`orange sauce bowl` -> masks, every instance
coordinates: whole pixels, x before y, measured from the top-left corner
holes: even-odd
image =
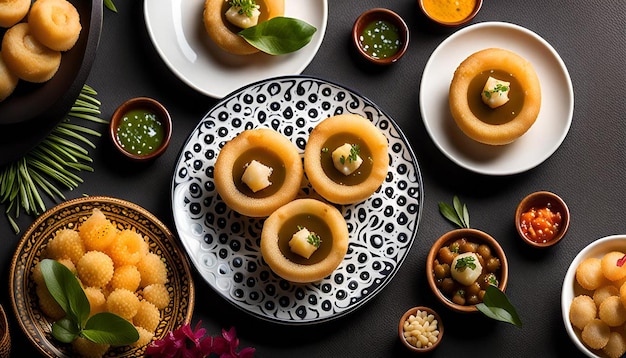
[[[515,214],[515,225],[518,233],[525,243],[531,246],[539,248],[544,248],[552,246],[558,243],[565,235],[568,229],[570,220],[570,215],[569,210],[564,200],[554,193],[546,191],[538,191],[528,195],[518,204]],[[555,228],[554,223],[558,223]]]
[[[456,27],[464,25],[470,22],[478,13],[482,6],[483,0],[459,0],[455,1],[451,0],[418,0],[419,7],[427,18],[433,22],[442,26],[449,27]]]

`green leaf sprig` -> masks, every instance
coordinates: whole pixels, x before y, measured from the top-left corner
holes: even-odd
[[[472,256],[466,256],[468,257],[458,258],[455,267],[456,270],[463,271],[467,268],[471,269],[472,270],[476,269],[477,265],[476,267],[475,258]]]
[[[262,22],[249,28],[241,30],[238,34],[246,40],[249,44],[266,53],[272,55],[281,55],[297,51],[309,43],[317,29],[313,26],[304,21],[294,18],[278,16]]]
[[[497,93],[501,96],[502,94],[503,93],[508,91],[508,86],[505,86],[500,83],[498,83],[494,88],[490,90],[484,91],[484,93],[487,98],[491,98],[491,95]]]
[[[100,103],[95,97],[98,93],[92,88],[85,84],[68,114],[53,130],[50,135],[23,157],[0,168],[0,204],[6,204],[5,213],[15,233],[19,233],[20,229],[15,220],[22,210],[28,215],[38,215],[44,212],[46,208],[42,196],[42,192],[54,200],[58,198],[65,199],[60,188],[71,190],[77,188],[82,181],[77,172],[94,170],[88,163],[93,161],[87,148],[95,148],[95,144],[89,140],[87,136],[100,137],[100,132],[74,123],[75,118],[97,123],[108,123],[98,117],[100,113]]]
[[[70,343],[80,336],[95,343],[106,344],[116,346],[127,345],[135,342],[140,338],[136,329],[131,323],[119,316],[108,312],[98,313],[89,318],[90,304],[75,275],[64,265],[52,259],[43,259],[40,265],[45,284],[53,298],[65,312],[66,316],[54,322],[52,326],[52,333],[53,337],[63,343]]]
[[[240,15],[244,15],[248,17],[252,17],[252,13],[257,7],[255,0],[230,0],[229,2],[229,6],[237,8],[238,6],[239,8],[238,12]]]
[[[115,5],[112,0],[103,0],[103,5],[104,3],[105,7],[114,12],[117,12],[117,9]]]
[[[469,215],[468,209],[466,205],[461,203],[460,199],[456,195],[453,198],[453,205],[451,206],[448,204],[443,202],[439,202],[439,209],[441,214],[447,219],[453,223],[461,228],[470,228],[470,224]]]
[[[522,322],[515,308],[511,303],[505,293],[493,285],[488,285],[483,298],[483,302],[476,305],[477,309],[488,317],[500,321],[512,324],[518,327],[522,327]]]

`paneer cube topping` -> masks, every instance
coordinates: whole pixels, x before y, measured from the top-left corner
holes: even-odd
[[[509,100],[510,82],[501,81],[490,76],[487,80],[483,89],[481,96],[484,103],[493,109],[501,106],[507,103]]]
[[[482,267],[476,254],[472,252],[467,252],[458,255],[454,259],[451,266],[451,274],[452,278],[463,285],[468,286],[474,283],[478,279],[482,272]]]
[[[269,179],[273,171],[273,168],[267,166],[253,159],[247,166],[242,176],[241,180],[255,193],[270,186],[272,184]]]
[[[225,14],[226,19],[232,24],[242,29],[245,29],[257,25],[260,13],[259,7],[254,0],[231,0],[229,3],[230,7]]]
[[[341,146],[335,149],[332,153],[332,157],[333,163],[335,168],[343,174],[347,176],[355,172],[361,165],[363,161],[359,154],[359,145],[346,143]]]
[[[294,234],[289,242],[289,246],[291,251],[307,259],[309,259],[314,252],[318,249],[321,243],[320,237],[314,232],[309,231],[308,229],[304,227],[298,226],[298,231]]]

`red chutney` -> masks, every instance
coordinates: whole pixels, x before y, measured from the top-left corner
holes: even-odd
[[[554,212],[548,207],[537,208],[533,207],[531,209],[523,213],[521,217],[521,228],[524,235],[532,241],[539,243],[545,243],[553,239],[557,235],[562,223],[562,215],[558,212]]]

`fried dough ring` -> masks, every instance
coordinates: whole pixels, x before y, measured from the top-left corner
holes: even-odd
[[[61,60],[61,54],[59,51],[51,50],[39,42],[30,32],[30,27],[28,23],[19,23],[10,28],[5,34],[2,43],[2,56],[5,63],[10,70],[21,79],[30,82],[39,83],[44,82],[52,78],[59,68]]]
[[[59,51],[66,51],[72,48],[78,40],[81,29],[80,17],[76,8],[69,2],[65,0],[37,0],[32,6],[28,16],[31,32],[36,39],[43,44],[51,49]]]
[[[203,14],[203,20],[205,28],[210,38],[222,49],[232,54],[241,55],[247,55],[259,52],[259,50],[250,44],[244,39],[236,33],[236,28],[225,19],[224,15],[228,1],[226,0],[205,0],[205,4]],[[284,0],[257,0],[257,4],[261,6],[261,14],[259,18],[259,22],[267,20],[275,17],[284,15]]]
[[[15,89],[18,83],[19,79],[14,73],[10,71],[4,62],[0,52],[0,101],[2,101],[8,97]]]
[[[456,70],[450,86],[449,97],[449,104],[452,115],[459,128],[469,137],[479,142],[491,145],[502,145],[510,143],[522,136],[534,123],[539,113],[541,105],[541,90],[539,80],[531,63],[512,51],[496,48],[490,48],[476,52],[463,61]],[[488,70],[501,70],[512,74],[518,81],[525,96],[523,106],[519,114],[511,120],[503,124],[489,124],[474,115],[469,106],[468,99],[468,89],[472,80],[480,73]]]
[[[0,27],[8,28],[16,24],[25,17],[28,12],[31,5],[31,0],[0,0]]]

